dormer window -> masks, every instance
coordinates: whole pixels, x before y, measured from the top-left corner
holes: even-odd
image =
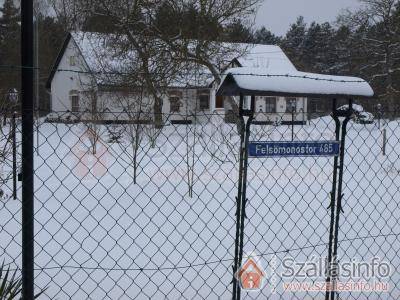
[[[76,64],[76,56],[73,55],[69,57],[69,65],[71,66],[75,66]]]

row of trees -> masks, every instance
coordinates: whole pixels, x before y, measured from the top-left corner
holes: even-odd
[[[163,89],[178,78],[185,78],[185,73],[195,68],[209,71],[218,83],[221,79],[221,71],[232,58],[243,54],[247,50],[237,44],[223,42],[242,42],[280,45],[299,70],[346,75],[358,75],[370,81],[388,110],[397,109],[396,99],[399,95],[400,85],[400,0],[361,0],[365,6],[357,12],[348,12],[339,16],[336,24],[325,23],[321,24],[316,23],[306,24],[300,16],[283,37],[276,36],[264,27],[252,31],[252,22],[259,0],[131,0],[51,0],[51,14],[48,7],[36,7],[36,18],[40,75],[39,80],[40,96],[42,100],[48,98],[45,88],[46,79],[67,31],[79,29],[112,34],[103,35],[104,41],[97,41],[108,47],[93,47],[100,50],[92,54],[100,59],[104,79],[112,83],[116,78],[113,74],[121,71],[121,65],[107,64],[113,56],[124,61],[123,74],[117,78],[119,87],[141,87],[144,92],[133,95],[131,90],[115,96],[114,102],[126,108],[132,123],[126,127],[127,140],[131,146],[135,181],[137,176],[138,156],[144,130],[153,130],[148,135],[152,139],[157,136],[158,128],[141,124],[144,110],[149,114],[153,111],[156,124],[161,122],[161,108]],[[20,89],[20,60],[19,56],[20,38],[19,10],[14,6],[13,0],[5,0],[0,17],[0,98],[3,107],[8,107],[5,95],[11,89]],[[96,146],[102,133],[101,122],[87,122],[88,136],[92,153],[96,154]],[[88,87],[87,99],[89,110],[97,96],[95,85]],[[143,110],[144,98],[152,98],[152,108]],[[100,106],[96,105],[89,120],[96,121],[102,116],[94,117]],[[187,156],[188,174],[192,172],[193,159]],[[188,176],[188,184],[192,185],[193,177]],[[236,104],[231,100],[233,110]]]
[[[360,0],[361,8],[356,11],[346,11],[340,14],[334,23],[320,23],[314,22],[307,24],[303,17],[299,17],[290,27],[285,36],[276,36],[264,27],[253,30],[238,21],[232,24],[229,28],[233,34],[228,38],[232,41],[266,44],[275,44],[280,45],[298,69],[303,71],[343,75],[356,75],[368,80],[374,88],[377,96],[388,111],[398,111],[399,107],[398,100],[400,96],[400,0]]]
[[[13,89],[20,91],[21,66],[20,51],[20,11],[14,0],[5,0],[3,5],[0,9],[0,109],[4,110],[10,104],[6,101],[8,92]],[[48,94],[45,88],[45,83],[55,58],[65,36],[65,22],[57,19],[49,15],[47,10],[36,5],[35,10],[35,32],[37,32],[38,46],[38,65],[40,69],[39,74],[39,91],[40,99],[48,99]],[[41,105],[40,109],[44,110],[48,108],[48,101],[41,101]]]
[[[308,26],[301,17],[291,26],[285,37],[278,42],[290,58],[300,70],[343,75],[356,75],[368,80],[373,87],[377,96],[384,105],[386,110],[392,111],[400,109],[396,99],[400,98],[400,2],[396,0],[360,0],[363,5],[360,10],[353,12],[348,11],[339,16],[335,26],[328,23],[319,24],[314,22]]]
[[[182,71],[181,65],[183,61],[209,70],[218,82],[220,78],[220,70],[228,58],[240,54],[243,49],[233,46],[220,46],[223,41],[271,44],[277,44],[281,46],[299,70],[345,75],[358,75],[368,80],[374,87],[382,102],[387,104],[387,109],[394,110],[400,89],[400,7],[399,0],[359,0],[363,5],[358,11],[342,13],[335,24],[314,22],[307,25],[301,16],[290,27],[285,36],[276,36],[264,27],[253,31],[254,12],[261,0],[237,0],[233,1],[213,0],[152,0],[132,1],[118,0],[114,1],[102,0],[95,1],[77,0],[50,0],[51,6],[35,7],[38,27],[40,80],[40,98],[46,100],[45,82],[64,37],[69,30],[78,29],[116,34],[113,44],[116,55],[122,56],[134,51],[139,54],[131,71],[137,71],[140,76],[126,78],[127,86],[139,81],[153,94],[156,104],[162,101],[156,87],[167,85],[168,81]],[[11,88],[20,88],[20,57],[19,53],[20,39],[19,9],[15,5],[13,0],[5,0],[0,12],[0,96],[2,100]],[[123,34],[128,39],[119,39]],[[44,110],[46,101],[42,101]]]

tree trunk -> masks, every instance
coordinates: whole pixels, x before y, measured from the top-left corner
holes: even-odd
[[[154,114],[154,123],[156,128],[162,128],[163,124],[162,109],[162,100],[160,97],[156,96],[155,95],[154,108],[153,106]]]

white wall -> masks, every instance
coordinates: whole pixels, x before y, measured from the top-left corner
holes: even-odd
[[[56,71],[51,86],[51,108],[53,112],[64,112],[71,109],[70,91],[74,90],[81,91],[88,90],[89,88],[97,90],[97,87],[91,75],[87,73],[79,73],[89,71],[86,63],[73,39],[71,39],[59,64],[58,69],[72,71]],[[185,115],[194,111],[196,103],[197,95],[196,89],[179,89],[182,93],[182,105],[179,113],[174,114],[171,119],[185,119]],[[118,104],[117,97],[127,97],[114,91],[112,92],[98,92],[98,101],[97,106],[99,110],[105,107],[114,112],[122,111],[122,107]],[[281,118],[284,121],[291,121],[292,117],[291,113],[286,113],[286,101],[284,97],[277,97],[277,114],[270,114],[271,122]],[[296,121],[307,120],[307,98],[297,98],[297,112],[295,116]],[[214,84],[210,91],[210,110],[205,111],[205,113],[216,112],[216,91],[218,87]],[[164,98],[162,110],[167,116],[170,112],[170,106],[168,94]],[[70,56],[76,56],[75,66],[70,65]],[[225,111],[231,109],[230,105],[225,100]],[[261,104],[265,108],[263,104],[256,102],[256,112]],[[83,107],[84,103],[79,103]],[[150,103],[149,98],[146,102]]]
[[[87,66],[80,52],[72,38],[66,48],[57,70],[73,70],[71,71],[56,71],[51,84],[51,110],[54,112],[64,112],[72,109],[69,95],[71,90],[76,90],[81,91],[84,89],[81,85],[92,86],[91,76],[88,74],[78,72],[80,71],[87,72],[88,70]],[[70,66],[69,57],[73,55],[76,56],[76,61],[75,66]]]

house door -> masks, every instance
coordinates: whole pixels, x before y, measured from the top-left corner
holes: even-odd
[[[224,108],[224,101],[223,96],[217,96],[216,99],[216,106],[215,104],[216,109]]]

